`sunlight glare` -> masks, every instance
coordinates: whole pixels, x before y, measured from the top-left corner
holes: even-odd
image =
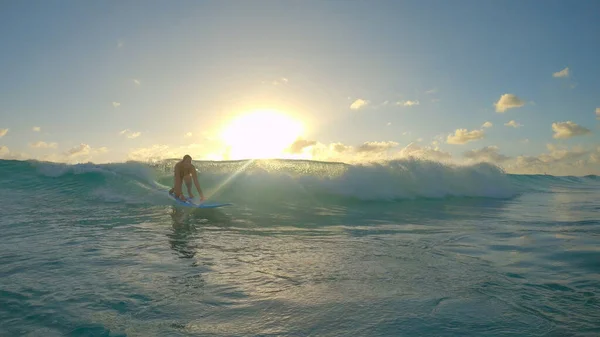
[[[222,133],[222,139],[229,148],[228,158],[232,160],[241,159],[250,159],[285,158],[284,152],[294,141],[302,135],[303,131],[303,127],[302,123],[280,112],[272,110],[258,110],[247,113],[232,121]]]

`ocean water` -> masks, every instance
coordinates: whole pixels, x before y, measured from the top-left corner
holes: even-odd
[[[65,165],[41,162],[0,160],[0,336],[600,336],[600,177],[511,176],[491,165],[452,167],[409,159],[369,165],[276,160],[224,162],[197,162],[202,187],[212,200],[235,203],[230,207],[203,210],[176,206],[166,195],[174,162]]]

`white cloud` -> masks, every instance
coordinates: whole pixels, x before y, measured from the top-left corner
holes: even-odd
[[[68,156],[72,157],[85,156],[90,154],[91,150],[92,149],[90,145],[83,143],[81,143],[81,144],[68,150],[66,153]]]
[[[148,161],[152,162],[166,159],[181,158],[186,154],[191,155],[194,160],[203,159],[208,159],[213,156],[210,154],[200,155],[199,152],[206,152],[207,148],[206,144],[193,143],[185,146],[173,147],[163,144],[155,144],[149,147],[132,149],[127,156],[128,160],[141,161]],[[219,159],[223,156],[216,156],[219,158],[211,158],[214,159]]]
[[[97,155],[101,155],[109,152],[108,148],[104,147],[98,148],[93,148],[89,145],[82,142],[81,144],[61,153],[62,152],[56,152],[46,153],[39,155],[33,155],[25,153],[11,151],[5,146],[0,146],[0,158],[14,160],[30,160],[32,159],[44,161],[68,163],[88,162],[95,158],[95,163],[99,163],[102,158],[94,157]],[[37,143],[28,144],[33,148],[42,148],[53,149],[57,147],[56,143],[35,142]]]
[[[34,126],[32,129],[32,131],[36,132],[40,132],[41,131],[41,127],[37,126]]]
[[[420,105],[420,104],[418,100],[408,100],[404,101],[400,101],[396,102],[396,105],[399,105],[407,107],[418,105]]]
[[[128,130],[130,129],[125,129],[120,132],[121,135],[125,135],[128,139],[134,139],[140,136],[141,134],[141,132],[135,132]]]
[[[558,78],[562,78],[569,77],[570,73],[568,66],[560,71],[553,73],[553,77]]]
[[[520,141],[521,143],[526,144],[530,142],[530,140],[528,139],[524,139]]]
[[[482,128],[490,128],[494,125],[491,122],[487,121],[482,125]]]
[[[43,149],[54,148],[52,149],[57,148],[58,144],[54,142],[50,143],[47,143],[43,141],[38,141],[30,144],[30,147],[35,148],[41,148]]]
[[[432,148],[433,147],[423,147],[418,145],[414,143],[410,143],[410,144],[403,148],[398,154],[399,158],[413,157],[430,160],[441,161],[451,160],[452,156],[450,153],[442,151],[436,146]]]
[[[377,109],[387,106],[389,103],[389,101],[387,100],[379,104],[373,105],[372,106],[373,109]]]
[[[137,79],[133,79],[134,84],[139,85],[141,84],[140,80]]]
[[[114,100],[112,103],[113,107],[117,108],[118,107],[122,104],[118,102],[114,102]]]
[[[122,40],[118,40],[117,45],[118,48],[120,48],[124,46],[124,41]]]
[[[4,137],[8,132],[10,130],[7,128],[5,129],[0,129],[0,137]]]
[[[552,124],[552,129],[555,133],[554,132],[553,138],[558,139],[567,139],[572,137],[579,136],[591,133],[591,130],[581,126],[571,121],[567,121],[565,122],[558,122]]]
[[[467,151],[463,154],[464,157],[475,161],[483,161],[496,163],[500,163],[506,161],[510,159],[510,157],[500,154],[497,146],[489,146],[478,149]]]
[[[600,120],[600,107],[598,109],[597,107],[595,111],[596,117],[596,118]]]
[[[90,161],[95,158],[98,158],[94,156],[105,154],[109,152],[109,149],[106,147],[94,148],[88,144],[84,143],[80,143],[79,145],[72,148],[66,151],[62,157],[55,155],[49,155],[42,158],[48,160],[60,162],[81,162]]]
[[[349,146],[344,144],[340,142],[336,142],[338,143],[333,143],[329,145],[329,149],[335,152],[342,153],[352,151],[352,146]]]
[[[450,160],[451,154],[440,150],[438,147],[421,146],[411,142],[408,146],[399,149],[399,144],[394,141],[368,141],[356,146],[344,144],[339,142],[336,143],[324,144],[314,140],[302,140],[296,142],[288,151],[314,160],[335,161],[339,161],[347,163],[360,163],[395,159],[408,158],[408,157],[441,161]]]
[[[286,152],[288,152],[292,154],[299,154],[303,152],[306,148],[316,145],[317,142],[312,140],[297,139],[294,143],[290,145]]]
[[[362,99],[357,99],[350,105],[350,109],[355,110],[357,110],[368,105],[369,103],[370,102]]]
[[[438,89],[437,91],[437,88],[435,88],[425,91],[426,94],[430,94],[437,93]]]
[[[496,112],[503,113],[507,110],[513,108],[517,108],[521,107],[525,105],[525,101],[524,101],[515,95],[513,94],[503,94],[498,101],[494,104],[496,108]]]
[[[478,140],[483,139],[485,135],[482,130],[475,130],[469,131],[466,129],[457,129],[453,135],[452,134],[447,136],[447,144],[465,144],[469,142]]]
[[[0,157],[1,159],[12,160],[26,160],[31,157],[28,155],[29,154],[10,151],[9,147],[4,146],[0,146]]]
[[[506,126],[517,128],[522,126],[524,126],[520,124],[513,120],[510,121],[504,124]]]
[[[288,83],[290,81],[286,78],[284,77],[280,77],[282,78],[273,81],[272,84],[275,85],[282,85],[282,84],[284,85]]]
[[[187,132],[184,136],[187,138],[194,136],[193,135],[193,133],[191,132]]]
[[[387,126],[391,126],[392,124],[393,123],[389,122],[385,125]]]
[[[504,166],[508,172],[524,174],[535,174],[546,173],[556,175],[575,175],[600,174],[600,147],[586,149],[580,146],[571,147],[571,148],[548,144],[547,146],[548,152],[535,156],[519,156],[512,162]]]
[[[378,141],[373,141],[371,142],[366,142],[356,148],[357,153],[358,152],[383,152],[388,150],[399,145],[397,142],[390,141],[376,142]]]

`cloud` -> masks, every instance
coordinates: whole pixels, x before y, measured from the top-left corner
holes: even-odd
[[[450,153],[442,151],[436,146],[434,147],[420,146],[414,143],[411,143],[405,147],[396,154],[401,158],[411,157],[423,159],[439,161],[444,161],[449,160],[453,157]]]
[[[517,128],[522,126],[524,126],[520,124],[513,120],[510,121],[504,124],[506,126]]]
[[[548,163],[554,163],[559,162],[565,160],[572,162],[578,159],[583,156],[587,155],[591,152],[578,146],[573,147],[570,149],[552,144],[547,144],[547,148],[550,153],[539,155],[538,158],[542,161]]]
[[[99,153],[105,153],[109,152],[109,149],[106,147],[101,147],[95,150]]]
[[[301,153],[314,160],[335,161],[339,161],[349,163],[355,163],[379,161],[407,158],[415,158],[439,161],[443,161],[451,159],[451,154],[440,150],[437,147],[421,146],[415,143],[411,143],[403,148],[399,148],[399,143],[392,141],[368,141],[356,146],[341,143],[341,142],[325,144],[313,140],[304,141],[296,147],[297,151],[303,145],[309,145],[302,148]]]
[[[478,149],[467,151],[463,154],[464,157],[475,161],[484,161],[488,162],[499,163],[504,162],[510,159],[510,157],[503,155],[498,152],[498,146],[489,146]]]
[[[482,128],[490,128],[494,125],[491,122],[487,121],[482,125]]]
[[[31,157],[28,154],[16,152],[11,151],[8,147],[4,146],[0,146],[0,157],[1,159],[10,160],[25,160]]]
[[[140,136],[141,134],[141,132],[133,132],[128,129],[127,129],[120,131],[120,135],[124,135],[129,139],[134,139]]]
[[[399,145],[397,142],[390,141],[386,141],[382,142],[372,141],[374,142],[366,142],[359,146],[356,150],[358,152],[383,152],[388,150],[389,149]]]
[[[339,142],[335,143],[333,143],[329,145],[329,148],[333,151],[338,153],[342,153],[352,151],[352,146],[344,145],[343,143]]]
[[[390,126],[393,124],[391,122],[387,122],[386,126]]]
[[[5,129],[0,129],[0,138],[5,136],[8,133],[9,129],[7,128]]]
[[[515,95],[513,94],[503,94],[498,101],[494,104],[496,108],[496,112],[503,113],[507,110],[513,108],[517,108],[521,107],[525,105],[525,101],[524,101]]]
[[[273,81],[272,84],[275,85],[284,85],[288,83],[290,81],[286,78],[284,77],[280,77],[282,78]]]
[[[362,99],[357,99],[350,105],[350,109],[355,110],[357,110],[368,105],[369,103],[370,102]]]
[[[546,173],[556,175],[577,175],[600,174],[600,147],[590,148],[584,148],[580,146],[568,147],[559,146],[551,144],[547,144],[547,152],[536,156],[519,156],[512,162],[504,166],[506,170],[514,173],[523,174],[535,174]]]
[[[570,73],[568,66],[560,71],[553,73],[553,77],[558,78],[564,78],[569,77]]]
[[[554,132],[553,138],[558,139],[567,139],[572,137],[579,136],[591,133],[591,130],[576,124],[571,121],[564,122],[552,123],[552,129],[555,133]]]
[[[32,131],[36,132],[40,132],[41,131],[41,127],[37,126],[34,126],[32,129]]]
[[[114,102],[114,100],[112,103],[113,107],[117,108],[118,107],[122,104],[118,102]]]
[[[66,153],[68,156],[73,157],[89,155],[91,151],[91,146],[87,144],[83,143],[81,143],[81,144],[68,150]]]
[[[595,111],[596,117],[596,118],[600,120],[600,107],[598,109],[597,107]]]
[[[318,142],[311,140],[297,139],[292,145],[291,144],[287,150],[287,152],[288,152],[292,154],[298,154],[302,153],[304,149],[313,146]]]
[[[140,80],[136,79],[131,80],[135,83],[133,84],[140,85],[141,84]]]
[[[407,107],[418,105],[420,105],[419,101],[417,100],[408,100],[404,101],[400,101],[396,102],[396,105],[399,105]]]
[[[469,131],[466,129],[457,129],[453,135],[452,134],[447,136],[447,144],[465,144],[469,142],[478,140],[483,139],[485,135],[482,130],[475,130]]]
[[[127,156],[128,160],[141,161],[148,161],[152,162],[166,159],[181,158],[186,154],[191,155],[194,160],[203,159],[208,159],[213,155],[207,154],[203,156],[197,153],[208,150],[206,144],[195,143],[177,147],[172,147],[165,144],[155,144],[149,147],[131,149]],[[216,159],[215,157],[210,159]]]
[[[49,153],[45,153],[36,155],[31,155],[26,153],[10,151],[8,147],[4,146],[0,146],[0,158],[12,160],[32,160],[30,159],[45,161],[66,163],[89,162],[93,159],[97,159],[93,162],[99,163],[103,159],[94,156],[108,153],[109,149],[105,147],[93,148],[89,145],[82,142],[80,145],[73,147],[66,151],[62,152],[57,152],[53,151]],[[37,142],[29,144],[30,147],[35,148],[55,149],[58,145],[54,143]]]
[[[47,149],[50,148],[57,148],[58,144],[54,142],[50,143],[47,143],[43,141],[38,141],[30,144],[30,147],[35,148]]]
[[[381,102],[383,103],[377,104],[372,106],[373,109],[379,109],[379,108],[387,106],[389,103],[389,101],[387,100],[385,101]]]
[[[437,88],[435,88],[425,91],[426,94],[433,94],[438,92]]]
[[[193,133],[192,132],[187,132],[184,136],[184,137],[188,138],[193,136]]]
[[[108,148],[104,147],[94,148],[88,144],[84,143],[80,143],[79,145],[73,147],[66,151],[62,153],[55,153],[44,155],[39,159],[48,161],[57,162],[66,162],[70,163],[85,162],[89,162],[97,158],[96,155],[101,155],[109,152]],[[99,162],[98,159],[94,162]]]

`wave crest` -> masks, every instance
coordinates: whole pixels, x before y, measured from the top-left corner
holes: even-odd
[[[519,194],[518,182],[497,167],[489,164],[480,164],[468,166],[453,166],[431,161],[415,159],[400,159],[384,162],[354,165],[303,160],[255,160],[218,162],[202,161],[194,162],[199,171],[201,186],[207,195],[213,194],[225,200],[261,200],[278,202],[309,198],[314,199],[336,197],[366,200],[386,200],[428,198],[467,197],[508,198]],[[14,162],[0,161],[0,173],[14,176],[27,175],[29,179],[38,179],[41,185],[51,185],[53,190],[78,189],[72,193],[85,193],[101,196],[109,195],[113,200],[115,193],[125,199],[131,196],[140,197],[152,190],[163,189],[172,186],[172,171],[175,160],[166,160],[149,164],[134,162],[103,164],[80,164],[74,165],[38,162]]]

